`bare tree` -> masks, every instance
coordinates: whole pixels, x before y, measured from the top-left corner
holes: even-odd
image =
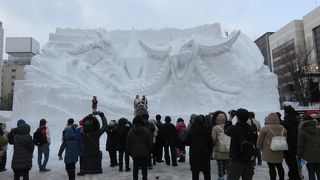
[[[299,47],[294,50],[293,52],[289,53],[281,58],[285,63],[287,68],[287,70],[290,74],[289,79],[287,80],[292,80],[293,82],[293,92],[295,100],[301,105],[305,106],[309,105],[312,90],[309,89],[309,83],[311,79],[311,77],[310,76],[306,76],[306,73],[310,71],[310,68],[313,63],[312,62],[311,57],[313,49],[311,46],[304,48]]]

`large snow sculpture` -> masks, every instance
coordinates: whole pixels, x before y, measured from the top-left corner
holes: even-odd
[[[113,117],[118,118],[122,116],[129,118],[133,116],[133,99],[136,94],[147,95],[149,103],[149,110],[151,114],[159,113],[165,115],[187,116],[193,113],[205,113],[219,109],[226,110],[234,108],[243,107],[256,111],[274,111],[279,109],[277,85],[277,78],[263,63],[263,57],[253,42],[240,31],[236,31],[226,38],[222,36],[219,23],[181,30],[176,29],[146,30],[117,31],[57,29],[55,33],[50,34],[50,41],[44,46],[40,55],[34,57],[30,66],[25,67],[26,80],[16,82],[15,89],[13,118],[38,119],[43,117],[64,119],[69,117],[80,118],[90,112],[91,99],[94,94],[99,99],[98,110],[107,112]]]

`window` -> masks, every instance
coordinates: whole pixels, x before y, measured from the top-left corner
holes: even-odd
[[[15,76],[11,76],[12,79],[15,79]]]
[[[314,39],[315,48],[317,60],[318,64],[320,64],[320,26],[317,27],[313,29]]]
[[[16,69],[12,69],[12,72],[16,72]]]
[[[12,81],[11,86],[14,86],[14,82],[13,83]]]

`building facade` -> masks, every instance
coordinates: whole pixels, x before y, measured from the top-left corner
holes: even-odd
[[[278,86],[281,104],[285,101],[298,101],[295,97],[295,91],[300,89],[295,89],[293,77],[292,73],[296,73],[294,68],[298,68],[298,64],[294,64],[297,59],[297,52],[304,52],[311,51],[310,62],[304,70],[305,72],[314,71],[318,71],[319,67],[320,59],[320,6],[308,14],[304,16],[302,20],[294,20],[289,23],[277,31],[273,34],[269,36],[270,50],[272,70],[274,73],[278,75]],[[311,78],[311,82],[308,81],[309,86],[317,87],[314,92],[319,92],[319,87],[315,86],[315,83],[318,84],[318,78]],[[310,98],[313,102],[312,98]]]
[[[254,41],[260,50],[264,58],[264,64],[268,66],[270,69],[271,70],[272,65],[271,60],[270,49],[269,40],[269,36],[273,34],[273,32],[267,32],[256,40]]]
[[[3,58],[3,48],[4,34],[4,30],[2,26],[2,22],[0,20],[0,60],[4,59]]]
[[[24,80],[24,69],[25,65],[29,65],[33,56],[39,54],[40,46],[38,42],[34,39],[30,37],[10,37],[6,39],[6,52],[8,55],[8,59],[3,61],[2,71],[1,96],[1,108],[7,110],[11,110],[13,101],[14,89],[15,80]]]

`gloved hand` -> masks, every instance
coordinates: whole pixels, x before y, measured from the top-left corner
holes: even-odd
[[[103,112],[101,112],[98,114],[101,118],[105,116]]]
[[[232,121],[226,121],[225,126],[226,127],[232,125]]]

